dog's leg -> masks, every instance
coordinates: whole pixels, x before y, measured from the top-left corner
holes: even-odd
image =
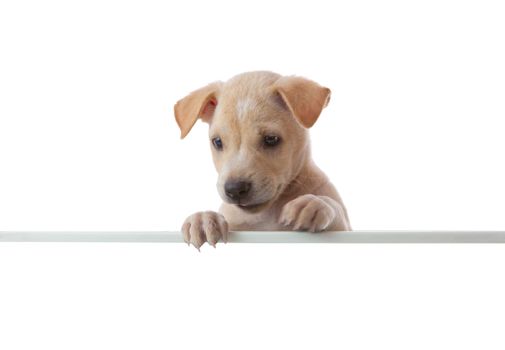
[[[202,245],[206,242],[215,247],[216,244],[220,239],[226,242],[228,233],[228,225],[223,215],[212,211],[208,211],[204,212],[198,212],[188,217],[185,221],[181,229],[185,243],[192,244],[199,250]]]
[[[326,196],[319,196],[310,194],[306,194],[298,197],[285,204],[281,212],[279,219],[279,223],[295,230],[307,230],[313,232],[318,232],[326,230],[350,230],[350,225],[348,224],[344,209],[338,202],[331,198]]]

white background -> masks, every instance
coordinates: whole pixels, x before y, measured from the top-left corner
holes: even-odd
[[[505,182],[503,123],[505,115],[505,9],[499,1],[375,1],[313,2],[227,2],[0,1],[0,230],[177,230],[185,217],[194,211],[216,209],[219,203],[205,125],[199,122],[183,142],[172,115],[173,104],[187,93],[214,80],[224,80],[243,71],[263,69],[306,76],[332,89],[332,101],[312,130],[314,159],[336,184],[348,208],[353,229],[504,229]],[[198,253],[181,246],[154,245],[1,244],[0,249],[0,349],[135,349],[190,348],[194,346],[213,348],[307,347],[360,349],[451,348],[503,348],[504,287],[502,282],[503,248],[496,246],[296,246],[221,246]]]

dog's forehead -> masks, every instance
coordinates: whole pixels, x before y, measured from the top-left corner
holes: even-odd
[[[215,118],[218,125],[223,126],[223,124],[235,127],[236,131],[243,128],[258,128],[263,125],[268,124],[277,124],[286,119],[284,115],[287,112],[280,106],[269,96],[264,96],[256,94],[246,94],[242,95],[235,95],[232,99],[227,99],[219,103],[216,112]]]
[[[227,131],[237,134],[245,130],[257,129],[266,124],[274,125],[280,123],[286,113],[285,109],[276,101],[273,88],[274,83],[280,78],[280,75],[269,72],[249,72],[234,77],[222,85],[218,100],[218,104],[211,128],[213,133],[218,128],[222,133]]]
[[[249,114],[254,112],[258,107],[258,100],[254,98],[247,96],[238,99],[235,104],[236,114],[237,119],[241,120],[246,118]]]
[[[262,90],[240,90],[224,91],[218,103],[218,108],[216,111],[216,119],[225,119],[229,122],[232,120],[240,124],[245,123],[253,123],[266,118],[268,119],[280,109],[272,98],[272,93],[271,89],[266,88]]]

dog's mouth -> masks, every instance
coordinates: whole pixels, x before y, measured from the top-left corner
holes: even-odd
[[[262,210],[268,205],[270,201],[268,201],[264,202],[255,204],[247,204],[237,203],[236,206],[243,210],[247,212],[254,213],[258,212]]]
[[[265,209],[273,203],[278,197],[283,188],[283,186],[282,185],[278,185],[276,190],[273,196],[269,199],[260,203],[250,203],[252,204],[246,203],[235,203],[236,206],[242,210],[249,213],[256,213],[261,211]]]

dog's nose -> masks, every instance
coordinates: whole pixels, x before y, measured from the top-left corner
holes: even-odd
[[[242,181],[227,181],[224,187],[226,195],[231,199],[236,200],[242,199],[246,197],[247,196],[249,192],[251,187],[251,183],[250,182]]]

